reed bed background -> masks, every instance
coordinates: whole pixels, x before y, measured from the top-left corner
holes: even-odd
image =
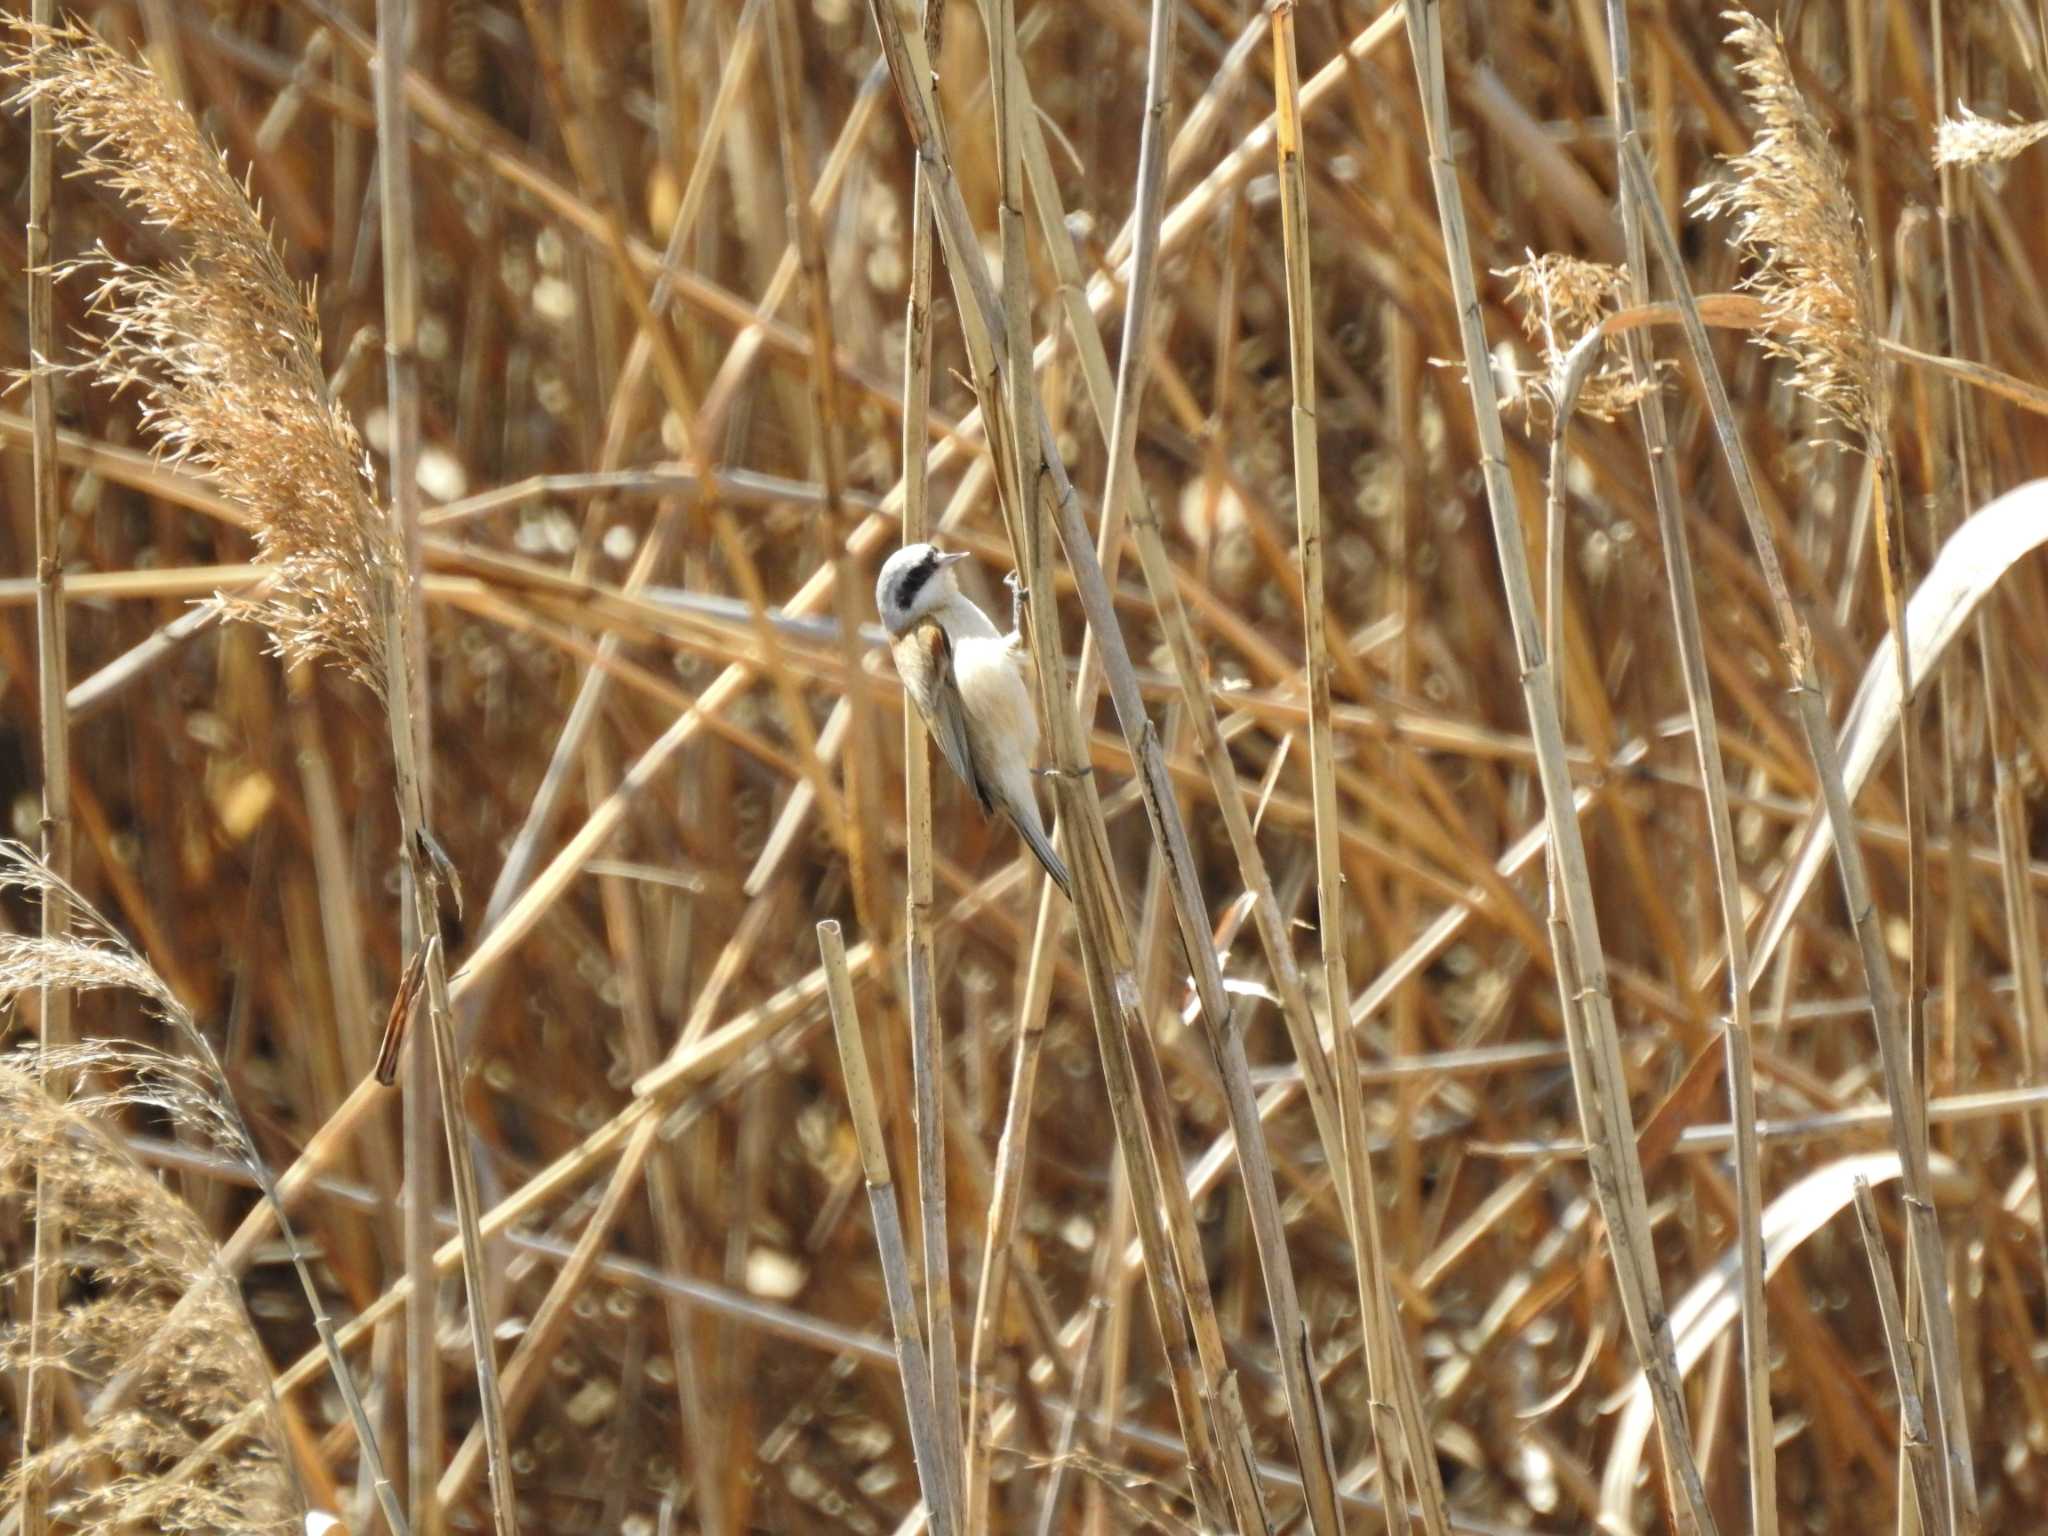
[[[1664,3],[892,2],[91,4],[63,31],[43,0],[11,32],[4,324],[22,384],[0,406],[0,799],[10,818],[0,972],[16,1054],[0,1067],[1,1436],[9,1530],[743,1532],[2027,1530],[2048,1519],[2048,1082],[2040,933],[2048,708],[2048,288],[2048,16],[2029,4],[1852,0],[1738,14]],[[872,621],[873,573],[901,539],[973,550],[969,592],[1001,615],[1018,569],[1073,905],[925,750]]]

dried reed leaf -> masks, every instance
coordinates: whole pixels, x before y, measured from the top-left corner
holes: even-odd
[[[1762,1218],[1766,1277],[1775,1274],[1796,1250],[1852,1202],[1858,1178],[1875,1185],[1900,1177],[1898,1153],[1883,1151],[1838,1159],[1809,1173],[1771,1201]],[[1673,1307],[1671,1318],[1680,1375],[1690,1371],[1739,1313],[1740,1257],[1731,1245]],[[1639,1371],[1622,1396],[1624,1405],[1602,1478],[1600,1529],[1625,1536],[1637,1529],[1632,1517],[1638,1476],[1651,1425],[1651,1408],[1647,1385]],[[1958,1166],[1937,1154],[1932,1169],[1938,1179],[1958,1178]]]
[[[133,386],[140,393],[143,421],[168,461],[203,472],[248,513],[261,559],[279,568],[273,588],[261,597],[222,595],[227,611],[267,627],[277,653],[290,660],[332,659],[373,688],[382,687],[383,609],[402,563],[385,520],[378,515],[363,446],[346,413],[328,394],[312,297],[289,276],[251,199],[186,109],[167,94],[149,68],[123,57],[80,25],[42,29],[17,21],[0,70],[21,84],[12,104],[47,99],[62,139],[79,153],[78,173],[97,179],[172,241],[179,252],[150,267],[130,264],[105,249],[60,267],[57,275],[93,278],[92,308],[108,322],[77,364],[37,358],[36,366],[69,366],[115,391]]]
[[[1781,36],[1751,14],[1731,10],[1728,41],[1742,56],[1738,68],[1760,123],[1750,151],[1728,159],[1732,180],[1695,189],[1690,202],[1703,217],[1728,213],[1735,220],[1733,243],[1754,265],[1742,285],[1760,296],[1771,324],[1752,336],[1757,345],[1793,364],[1792,385],[1861,440],[1880,437],[1888,410],[1877,337],[1866,231],[1847,191],[1847,170],[1793,77]]]
[[[2048,121],[2001,123],[1982,117],[1962,106],[1955,117],[1943,119],[1937,127],[1934,155],[1935,166],[1987,167],[2009,161],[2048,135]]]
[[[1916,690],[1932,672],[1983,599],[2023,556],[2048,543],[2048,478],[2021,485],[1983,506],[1948,538],[1906,608],[1910,674]],[[1889,634],[1874,649],[1839,734],[1841,769],[1852,799],[1868,781],[1884,754],[1896,744],[1901,684]],[[1816,815],[1809,820],[1765,917],[1755,945],[1753,975],[1762,976],[1812,883],[1825,866],[1833,837],[1825,819]]]

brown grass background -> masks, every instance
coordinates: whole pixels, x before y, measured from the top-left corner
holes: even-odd
[[[911,152],[866,9],[847,0],[421,1],[412,50],[430,821],[465,894],[442,936],[459,967],[488,931],[487,902],[601,636],[616,675],[555,815],[538,833],[544,861],[735,660],[760,672],[654,773],[631,781],[619,828],[456,1006],[464,1108],[487,1210],[593,1137],[602,1153],[534,1198],[488,1246],[484,1288],[502,1367],[594,1215],[635,1080],[687,1033],[733,1041],[663,1096],[659,1184],[634,1185],[512,1417],[511,1471],[529,1532],[895,1531],[918,1497],[873,1236],[817,969],[813,924],[834,917],[901,967],[901,701],[886,656],[863,640],[878,781],[811,739],[850,690],[834,614],[870,619],[892,520],[851,535],[856,602],[826,603],[766,648],[746,599],[778,606],[896,486],[911,221]],[[1550,950],[1542,856],[1497,864],[1543,810],[1476,455],[1414,78],[1400,29],[1341,69],[1306,111],[1305,160],[1331,617],[1341,640],[1332,687],[1353,990],[1376,1004],[1357,1032],[1383,1237],[1457,1529],[1590,1530],[1635,1371],[1588,1189]],[[399,934],[399,820],[383,705],[337,670],[285,667],[254,625],[203,626],[75,713],[76,878],[215,1040],[263,1157],[283,1169],[366,1074],[407,956]],[[1917,1034],[1936,1152],[1984,1530],[2048,1521],[2045,1249],[2029,1154],[2039,1109],[2010,933],[2039,923],[2041,762],[2048,761],[2044,566],[2023,559],[1921,694],[1916,747],[1928,852],[1916,889],[1895,755],[1856,804],[1902,986],[1918,926]],[[1168,165],[1171,241],[1137,453],[1305,971],[1318,951],[1282,248],[1270,147],[1207,191],[1218,166],[1274,111],[1271,45],[1255,5],[1193,0],[1170,82],[1173,125],[1206,121]],[[1717,1037],[1727,1010],[1708,838],[1641,435],[1632,411],[1575,424],[1566,481],[1564,715],[1637,1120],[1658,1258],[1675,1299],[1734,1244]],[[1861,219],[1877,327],[1907,346],[2048,378],[2048,157],[1955,172],[1945,195],[1931,152],[1957,101],[1990,118],[2048,118],[2042,13],[2024,1],[1788,4],[1780,26]],[[995,1368],[1017,1410],[994,1466],[993,1530],[1179,1530],[1177,1431],[1144,1289],[1115,1260],[1131,1236],[1071,931],[1057,949],[1016,1253],[1016,1296]],[[90,26],[140,53],[248,179],[294,279],[311,284],[337,395],[386,487],[382,261],[367,6],[92,5]],[[1445,16],[1457,164],[1488,333],[1510,389],[1544,367],[1506,271],[1536,252],[1617,261],[1615,158],[1602,8],[1580,3],[1458,3]],[[60,487],[72,682],[126,656],[213,592],[245,590],[256,554],[245,518],[197,476],[151,459],[133,402],[62,375]],[[1780,1524],[1787,1531],[1876,1530],[1898,1518],[1896,1388],[1864,1254],[1839,1187],[1768,1289]],[[1652,331],[1700,586],[1745,899],[1760,914],[1815,799],[1773,617],[1683,344]],[[942,767],[936,773],[939,1001],[962,1358],[1036,910],[1036,878]],[[1776,355],[1715,332],[1721,368],[1835,718],[1888,629],[1861,449]],[[1891,1146],[1856,948],[1831,868],[1757,984],[1756,1069],[1766,1203],[1842,1160]],[[1132,207],[1147,9],[1133,0],[1019,7],[1018,38],[1084,274],[1100,272]],[[1650,0],[1631,8],[1645,143],[1702,294],[1734,291],[1747,268],[1685,195],[1750,145],[1753,117],[1710,9]],[[1908,590],[1974,506],[2048,469],[2038,417],[1890,363],[1892,464]],[[1297,1094],[1267,1127],[1352,1529],[1377,1529],[1353,1263],[1328,1157]],[[1226,1125],[1128,761],[1106,709],[1090,724],[1119,882],[1137,934],[1145,1008],[1190,1167]],[[1115,587],[1262,1085],[1294,1061],[1135,557]],[[367,1310],[403,1276],[398,1094],[353,1124],[294,1211],[337,1321]],[[38,835],[35,545],[24,392],[0,405],[0,812]],[[1197,1201],[1203,1253],[1278,1530],[1302,1517],[1264,1294],[1234,1167]],[[409,1443],[396,1317],[350,1353],[399,1482],[449,1464],[478,1413],[460,1285],[436,1294],[438,1443]],[[974,9],[948,6],[938,81],[965,202],[994,258],[998,241],[986,41]],[[763,15],[785,16],[802,186],[818,186],[837,418],[825,419],[809,371],[816,328],[795,259]],[[1689,1422],[1724,1531],[1747,1526],[1740,1353],[1731,1323],[1687,1377]],[[284,1449],[315,1506],[378,1525],[323,1365],[283,1397]],[[102,1113],[224,1241],[258,1198],[172,1115]],[[1006,610],[1004,525],[963,430],[931,481],[973,594]],[[914,1208],[908,1031],[900,988],[863,971],[860,1001],[897,1179]],[[60,181],[54,253],[147,263],[172,248],[90,179]],[[304,1299],[273,1247],[236,1254],[255,1326],[280,1372],[317,1347]],[[1046,410],[1092,521],[1107,467],[1068,342],[1038,378]],[[0,116],[6,361],[24,366],[23,115]],[[951,440],[975,404],[950,287],[936,289],[933,437]],[[656,318],[675,376],[628,362],[683,189],[701,165],[706,190]],[[1550,417],[1540,401],[1509,413],[1509,465],[1539,557]],[[1356,0],[1302,8],[1305,79],[1374,19]],[[132,1004],[83,1000],[79,1031],[176,1046]],[[89,284],[60,283],[66,346],[94,346]],[[1054,276],[1034,230],[1035,334],[1060,335]],[[2022,816],[2006,871],[2025,909],[2009,912],[1993,772]],[[0,1390],[0,1442],[13,1458],[24,1385]],[[823,494],[830,435],[850,485],[836,520]],[[444,1517],[482,1528],[480,1468]],[[804,810],[805,759],[844,795]],[[1653,1464],[1630,1508],[1667,1518]],[[1084,627],[1070,587],[1058,594],[1069,657]],[[651,538],[666,540],[640,592],[623,590]],[[714,467],[719,491],[700,502],[677,477]]]

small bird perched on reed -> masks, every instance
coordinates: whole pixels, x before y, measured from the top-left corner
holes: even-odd
[[[876,608],[889,637],[899,675],[946,759],[975,794],[985,814],[1001,813],[1009,820],[1056,884],[1072,899],[1070,875],[1043,826],[1031,776],[1040,728],[1027,680],[1020,627],[1003,636],[982,609],[960,591],[951,568],[967,556],[922,543],[902,547],[886,561],[877,579]]]

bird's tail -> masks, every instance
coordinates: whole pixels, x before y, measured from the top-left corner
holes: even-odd
[[[1073,893],[1069,871],[1031,808],[1006,808],[1011,821],[1024,841],[1049,875],[1071,902]]]

